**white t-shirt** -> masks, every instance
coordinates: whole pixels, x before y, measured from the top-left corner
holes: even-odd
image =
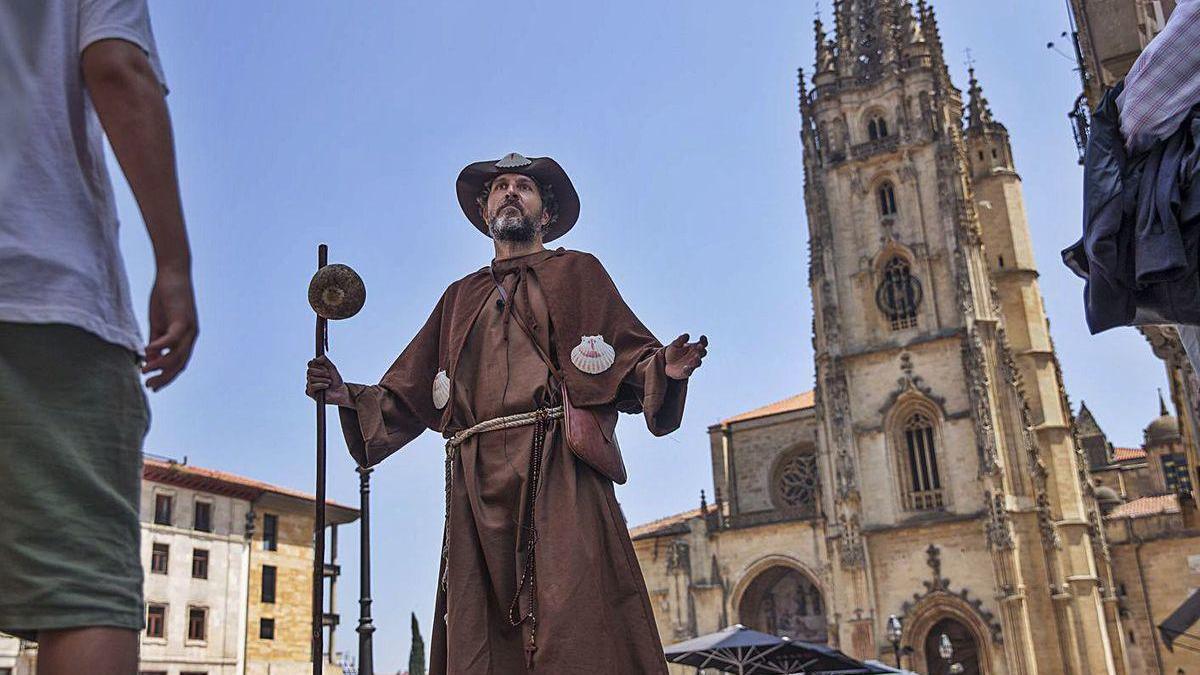
[[[64,323],[82,328],[105,340],[140,353],[143,343],[132,307],[129,286],[119,248],[118,226],[112,186],[105,164],[102,128],[82,79],[81,54],[89,44],[114,37],[131,42],[146,52],[159,81],[166,85],[156,51],[145,0],[40,0],[47,8],[33,61],[33,90],[25,136],[18,142],[19,158],[0,201],[0,321],[24,323]]]

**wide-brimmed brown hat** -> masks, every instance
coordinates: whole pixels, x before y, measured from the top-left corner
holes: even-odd
[[[501,174],[514,173],[528,176],[552,188],[558,208],[557,217],[548,226],[543,238],[544,243],[562,236],[575,225],[579,214],[579,199],[575,189],[566,173],[554,159],[548,157],[528,158],[514,151],[501,159],[476,162],[465,167],[459,175],[456,184],[457,196],[464,214],[482,233],[490,237],[490,230],[482,214],[477,200],[485,184]]]

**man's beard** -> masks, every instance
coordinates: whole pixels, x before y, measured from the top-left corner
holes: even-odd
[[[489,224],[489,230],[494,240],[518,243],[525,243],[533,241],[539,230],[538,224],[531,218],[523,214],[521,215],[495,215]]]

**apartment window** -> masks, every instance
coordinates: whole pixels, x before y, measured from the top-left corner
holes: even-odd
[[[263,550],[273,551],[277,550],[278,522],[278,517],[273,514],[264,514],[263,523]]]
[[[1192,489],[1186,456],[1181,453],[1163,454],[1160,459],[1164,477],[1165,487],[1169,492],[1178,493],[1185,492],[1190,493]]]
[[[166,606],[161,604],[148,604],[147,608],[146,631],[146,636],[152,638],[163,638],[165,635],[165,622]]]
[[[196,501],[194,509],[193,529],[204,532],[212,532],[212,503],[201,501]]]
[[[150,569],[152,573],[164,574],[168,574],[169,554],[169,544],[155,543],[152,546],[152,552]]]
[[[265,565],[262,567],[261,602],[266,603],[275,603],[276,599],[276,576],[277,570],[275,566]]]
[[[202,641],[206,639],[206,625],[207,611],[205,608],[191,607],[188,614],[188,625],[187,640]]]
[[[259,635],[260,639],[269,640],[273,640],[275,636],[275,620],[272,618],[261,618]]]
[[[173,512],[173,496],[166,494],[155,494],[155,508],[154,523],[162,525],[171,525]]]
[[[193,551],[192,568],[192,577],[199,579],[208,579],[209,550],[196,549]]]
[[[935,444],[934,425],[930,418],[922,412],[915,412],[907,418],[903,428],[904,450],[903,466],[907,473],[905,496],[905,507],[911,510],[931,510],[940,509],[943,505],[943,499]]]

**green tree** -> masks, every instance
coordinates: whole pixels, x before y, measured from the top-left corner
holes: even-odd
[[[421,635],[417,618],[414,612],[411,617],[412,637],[412,643],[409,662],[409,675],[426,675],[425,662],[425,651],[423,639]]]

